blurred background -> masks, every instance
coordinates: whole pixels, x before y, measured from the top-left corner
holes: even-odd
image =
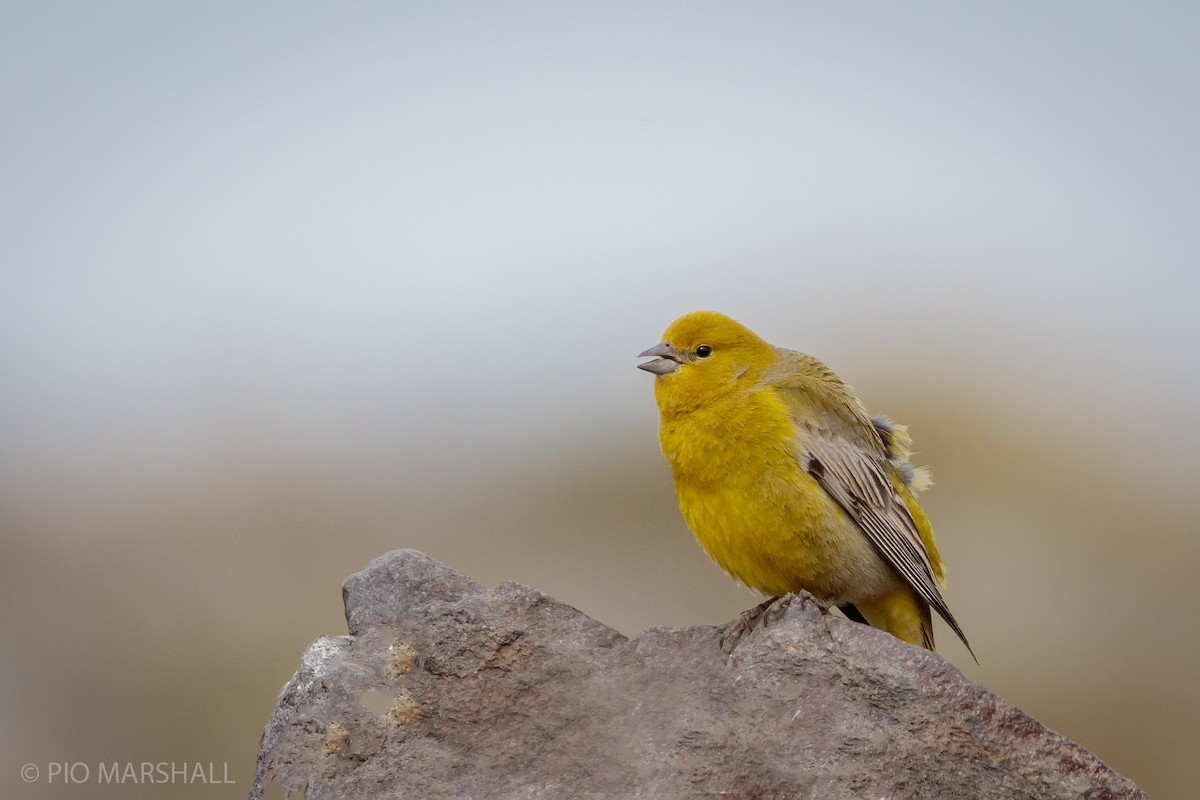
[[[387,549],[416,547],[489,585],[511,578],[548,592],[629,635],[647,627],[724,623],[759,600],[709,563],[681,521],[658,445],[650,377],[634,365],[676,315],[716,307],[774,342],[818,355],[852,382],[869,407],[907,423],[937,483],[926,499],[950,573],[949,600],[981,658],[978,667],[943,625],[941,652],[973,678],[1098,755],[1158,798],[1193,796],[1200,731],[1200,588],[1197,292],[1200,288],[1200,12],[1194,4],[421,3],[5,3],[0,6],[0,672],[0,795],[17,798],[238,797],[248,792],[261,731],[306,646],[318,635],[344,633],[341,581]],[[98,786],[97,762],[212,762],[232,785]],[[90,764],[90,783],[48,783],[50,762]]]

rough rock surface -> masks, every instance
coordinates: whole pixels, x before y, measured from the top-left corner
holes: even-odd
[[[771,619],[744,635],[727,655],[720,643],[730,628],[650,629],[630,640],[564,603],[512,582],[490,590],[421,553],[404,549],[384,555],[346,581],[343,592],[350,636],[321,637],[305,653],[300,669],[283,690],[263,737],[251,799],[263,797],[346,798],[437,797],[474,798],[606,797],[897,798],[1142,798],[1144,793],[1091,754],[967,679],[945,660],[865,626],[822,614],[805,595],[772,607]]]

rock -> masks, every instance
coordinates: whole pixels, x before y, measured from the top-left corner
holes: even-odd
[[[732,626],[648,630],[630,640],[564,603],[513,582],[489,589],[419,552],[401,549],[381,557],[347,580],[343,592],[350,636],[319,638],[305,653],[299,671],[283,689],[262,740],[251,800],[274,781],[286,797],[323,798],[438,797],[473,798],[643,797],[670,798],[717,796],[768,798],[1145,798],[1143,792],[1086,751],[982,688],[935,654],[902,643],[882,631],[822,613],[806,594],[776,602],[767,620],[741,637],[728,655],[721,647]]]

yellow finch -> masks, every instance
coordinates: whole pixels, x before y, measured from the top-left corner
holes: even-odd
[[[806,590],[825,608],[837,606],[850,618],[888,631],[903,641],[934,650],[931,606],[971,649],[942,596],[944,573],[929,521],[915,497],[930,482],[927,473],[910,465],[911,442],[905,428],[880,415],[872,418],[842,379],[814,357],[771,345],[732,318],[707,310],[682,316],[668,327],[661,343],[639,354],[652,359],[637,366],[654,374],[662,450],[673,471],[678,502],[686,522],[710,557],[725,571],[748,586],[773,596]]]

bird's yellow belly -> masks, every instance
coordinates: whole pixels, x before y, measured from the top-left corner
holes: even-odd
[[[694,416],[673,421],[664,420],[659,432],[663,449],[674,473],[678,500],[684,519],[704,549],[720,567],[748,586],[773,596],[806,590],[821,601],[840,604],[878,596],[895,589],[901,579],[882,559],[866,536],[826,492],[801,466],[801,448],[796,425],[787,407],[769,392],[759,392],[712,409],[707,415],[722,422],[717,426]]]
[[[772,596],[806,590],[819,600],[833,604],[857,601],[893,590],[900,578],[885,564],[867,538],[813,479],[797,471],[784,484],[768,475],[744,474],[722,486],[692,484],[685,479],[676,483],[678,496],[685,521],[709,556],[728,573],[750,587]]]

